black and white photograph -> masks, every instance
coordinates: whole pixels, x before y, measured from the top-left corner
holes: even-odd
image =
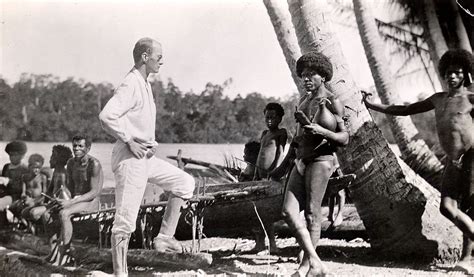
[[[0,0],[0,276],[473,276],[474,221],[474,80],[474,0],[63,0]]]

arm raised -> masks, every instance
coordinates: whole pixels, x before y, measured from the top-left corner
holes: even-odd
[[[410,104],[406,105],[389,105],[373,103],[367,100],[371,94],[361,90],[363,97],[363,101],[367,108],[380,112],[391,115],[404,116],[421,113],[434,109],[434,106],[432,102],[434,95],[424,100]]]

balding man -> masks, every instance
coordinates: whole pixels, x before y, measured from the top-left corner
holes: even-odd
[[[167,252],[165,251],[180,252],[182,248],[178,241],[173,238],[180,215],[180,210],[186,200],[191,197],[195,186],[193,177],[176,167],[165,161],[154,156],[158,145],[155,139],[155,125],[156,109],[151,87],[147,79],[150,73],[158,73],[162,63],[162,46],[158,41],[148,38],[142,38],[135,45],[133,50],[134,66],[103,109],[99,116],[104,129],[117,139],[112,154],[112,169],[114,173],[116,183],[115,196],[116,211],[111,240],[114,275],[127,276],[127,267],[126,258],[130,236],[136,227],[136,220],[139,208],[147,183],[155,184],[170,192],[170,197],[168,201],[159,234],[154,240],[154,246],[157,251]]]

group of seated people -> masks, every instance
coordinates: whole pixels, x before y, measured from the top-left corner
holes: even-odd
[[[63,265],[71,261],[70,250],[70,244],[72,237],[72,226],[71,217],[78,214],[96,211],[99,207],[99,198],[103,184],[103,175],[101,166],[98,160],[88,154],[91,147],[91,140],[87,136],[77,135],[72,138],[72,151],[67,145],[53,145],[50,161],[50,168],[44,166],[44,158],[39,154],[31,154],[28,159],[28,165],[23,164],[23,160],[27,152],[27,144],[22,141],[12,141],[6,145],[5,151],[9,156],[10,162],[3,166],[0,179],[0,227],[13,226],[34,233],[38,231],[36,227],[41,227],[48,236],[51,246],[51,252],[46,259],[50,262],[57,265]]]

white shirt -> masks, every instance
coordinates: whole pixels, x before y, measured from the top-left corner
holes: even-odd
[[[99,116],[102,126],[105,130],[119,141],[125,143],[134,138],[147,142],[146,144],[152,145],[156,144],[155,139],[155,131],[156,109],[150,83],[146,81],[137,69],[133,68],[126,76],[122,83],[115,91],[113,96],[104,107]]]

